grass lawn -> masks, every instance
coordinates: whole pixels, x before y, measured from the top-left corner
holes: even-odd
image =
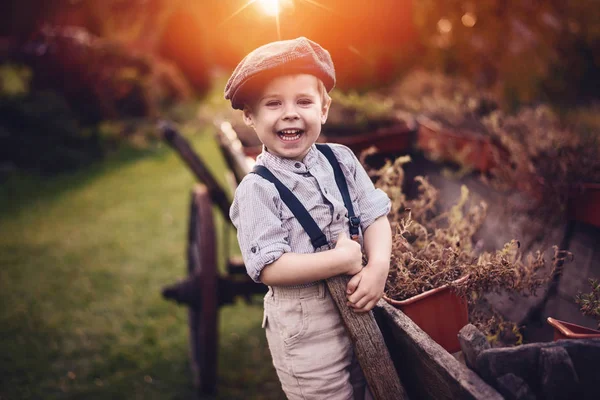
[[[189,194],[195,180],[171,148],[163,147],[141,151],[122,150],[103,163],[73,174],[50,179],[32,178],[10,180],[0,185],[0,399],[189,399],[194,395],[188,363],[187,310],[163,299],[160,293],[162,287],[184,277]],[[220,328],[218,399],[279,399],[283,397],[270,359],[261,325],[262,304],[248,306],[241,302],[220,309]],[[215,171],[222,172],[225,168],[213,138],[207,133],[194,135],[193,144]]]

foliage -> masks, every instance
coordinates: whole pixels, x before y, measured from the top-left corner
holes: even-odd
[[[393,102],[390,98],[380,95],[375,92],[368,92],[364,94],[360,94],[355,91],[343,92],[339,90],[333,90],[331,94],[332,101],[327,122],[323,127],[323,134],[331,136],[356,133],[363,133],[371,131],[377,128],[391,125],[399,120],[394,113]]]
[[[118,42],[93,35],[83,28],[45,26],[24,44],[20,59],[33,70],[33,85],[35,90],[49,89],[59,92],[68,100],[71,107],[80,115],[82,120],[95,123],[102,119],[110,119],[131,117],[156,116],[161,108],[189,98],[191,94],[189,86],[178,70],[172,65],[152,55],[133,50]]]
[[[168,18],[174,10],[182,4],[181,0],[170,1],[162,0],[59,0],[50,2],[42,0],[22,0],[20,1],[8,1],[9,5],[5,13],[0,17],[6,30],[5,35],[27,38],[41,26],[45,24],[61,26],[76,26],[81,27],[97,35],[124,43],[135,44],[148,44],[157,45]],[[157,50],[146,46],[146,50]]]
[[[576,297],[576,303],[580,306],[580,310],[584,315],[594,317],[598,322],[598,327],[600,330],[600,283],[594,279],[590,279],[589,283],[592,289],[591,293],[579,293]]]
[[[377,179],[376,186],[385,191],[392,200],[392,206],[389,216],[394,236],[391,269],[387,290],[390,297],[401,300],[453,281],[463,276],[470,276],[458,289],[465,295],[486,293],[503,289],[518,291],[522,293],[532,293],[546,282],[553,272],[541,277],[545,264],[541,251],[524,257],[519,250],[519,242],[515,240],[505,244],[503,248],[492,253],[479,251],[473,245],[473,236],[485,220],[487,205],[483,202],[476,204],[469,204],[469,192],[466,186],[461,187],[461,197],[450,210],[440,211],[437,206],[438,192],[424,176],[415,178],[419,185],[419,196],[409,201],[401,191],[404,173],[401,166],[410,160],[406,157],[399,157],[393,163],[389,161],[380,169],[370,173]],[[565,258],[568,253],[559,251],[555,247],[554,268],[559,260]]]
[[[597,56],[600,36],[600,26],[596,17],[597,2],[590,0],[569,4],[555,0],[540,2],[501,2],[493,0],[485,0],[476,2],[460,0],[454,1],[426,0],[414,4],[414,15],[422,46],[425,48],[424,63],[447,72],[471,78],[478,86],[491,87],[507,106],[513,107],[519,104],[547,100],[568,104],[598,97],[598,81]]]
[[[151,46],[146,50],[155,50],[168,20],[172,13],[182,4],[182,0],[102,0],[86,0],[84,6],[88,14],[94,18],[93,25],[98,27],[98,35],[105,38],[110,38],[122,43],[142,44],[149,41]]]
[[[13,168],[34,170],[45,173],[54,173],[77,168],[99,158],[104,152],[102,141],[97,131],[89,127],[85,129],[79,122],[76,116],[63,97],[54,92],[38,92],[23,96],[0,96],[0,163]]]
[[[429,118],[452,128],[463,129],[482,134],[486,133],[485,126],[481,123],[480,119],[498,107],[497,102],[491,94],[464,79],[450,77],[444,74],[419,70],[413,70],[392,86],[388,94],[393,101],[396,108]]]
[[[477,329],[486,334],[486,338],[492,347],[505,347],[509,345],[522,345],[524,339],[522,331],[522,327],[511,321],[506,319],[495,310],[483,296],[474,300],[469,303],[469,322],[478,328]]]
[[[516,239],[505,244],[502,249],[491,252],[483,251],[475,246],[473,237],[485,220],[487,205],[483,202],[473,205],[469,200],[469,192],[466,186],[461,187],[461,195],[455,205],[448,210],[440,210],[438,204],[438,190],[429,183],[426,177],[417,177],[419,195],[414,199],[407,199],[401,190],[404,177],[403,165],[410,161],[409,157],[400,157],[392,162],[388,160],[384,166],[376,171],[370,171],[370,175],[378,181],[374,184],[388,194],[392,202],[391,210],[388,216],[393,232],[393,242],[389,276],[386,285],[386,296],[396,300],[403,300],[437,287],[449,285],[472,304],[478,303],[486,293],[505,291],[526,295],[535,295],[536,290],[543,286],[557,273],[557,269],[571,254],[554,247],[554,255],[551,266],[547,266],[541,250],[524,256]],[[504,321],[496,315],[494,327],[484,320],[479,322],[480,327],[487,328],[487,332],[503,330],[510,325],[499,326]],[[462,276],[467,278],[457,282]],[[363,159],[369,153],[363,153]]]
[[[29,94],[30,88],[32,71],[28,67],[21,65],[8,64],[0,64],[0,96],[14,96]]]
[[[39,31],[36,36],[28,41],[18,63],[0,65],[0,159],[3,169],[27,169],[47,173],[54,173],[74,169],[97,159],[124,139],[138,146],[143,146],[154,137],[154,119],[168,112],[170,107],[190,98],[189,87],[178,71],[171,65],[147,55],[132,52],[122,45],[90,35],[87,31],[79,28],[51,28],[47,26]],[[152,117],[145,120],[139,117]]]
[[[530,194],[534,200],[528,210],[531,216],[549,223],[556,223],[563,220],[568,203],[577,188],[577,184],[600,182],[600,130],[597,124],[596,108],[579,108],[561,119],[549,106],[524,107],[513,115],[508,115],[498,110],[484,119],[484,123],[506,152],[508,159],[499,161],[491,172],[493,185],[502,188],[518,188]]]

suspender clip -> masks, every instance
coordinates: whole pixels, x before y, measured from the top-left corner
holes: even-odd
[[[357,229],[360,225],[360,217],[354,216],[353,216],[349,218],[349,223],[351,227],[356,227]]]

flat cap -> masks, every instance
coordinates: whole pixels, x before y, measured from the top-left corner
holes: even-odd
[[[257,89],[267,80],[277,76],[296,73],[305,73],[314,75],[322,81],[328,92],[335,86],[335,72],[333,63],[329,52],[315,42],[303,37],[299,37],[295,39],[272,42],[257,48],[248,54],[236,67],[228,81],[225,88],[225,99],[230,100],[234,109],[243,109],[243,101],[253,89]]]

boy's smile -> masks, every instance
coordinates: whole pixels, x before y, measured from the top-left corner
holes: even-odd
[[[296,74],[276,77],[267,83],[258,97],[250,106],[244,108],[244,121],[255,130],[259,138],[269,152],[281,157],[301,161],[320,135],[321,126],[326,120],[330,101],[328,100],[324,103],[318,80],[315,76],[306,74]]]

